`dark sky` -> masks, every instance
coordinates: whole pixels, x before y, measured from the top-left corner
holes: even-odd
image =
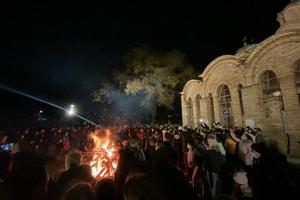
[[[148,47],[160,49],[179,49],[187,54],[192,64],[198,69],[202,69],[215,58],[223,54],[233,54],[243,44],[242,40],[244,36],[253,37],[257,43],[275,32],[278,27],[276,15],[288,4],[289,0],[231,0],[197,1],[162,1],[158,3],[151,1],[115,1],[86,0],[82,1],[16,1],[12,0],[0,5],[0,83],[62,104],[72,102],[88,105],[91,101],[89,93],[96,88],[100,79],[106,76],[119,64],[124,53],[135,47]],[[8,107],[27,107],[28,101],[5,92],[1,91],[1,115],[5,115]]]

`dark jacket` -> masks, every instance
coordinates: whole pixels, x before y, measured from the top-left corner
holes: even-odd
[[[218,173],[221,172],[222,167],[225,160],[224,156],[219,152],[215,150],[207,150],[206,152],[205,159],[205,163],[207,168],[210,172],[214,172]]]

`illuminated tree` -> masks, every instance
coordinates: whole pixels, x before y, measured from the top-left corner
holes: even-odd
[[[163,52],[154,50],[147,48],[136,48],[124,56],[122,64],[114,73],[114,85],[127,95],[131,96],[142,95],[143,97],[140,103],[141,108],[151,109],[154,116],[157,107],[163,107],[169,110],[173,110],[174,108],[173,104],[176,96],[187,80],[191,79],[196,73],[191,65],[187,60],[186,55],[176,50]],[[100,88],[94,92],[95,101],[103,102],[104,99],[108,99],[107,94],[111,92],[115,87],[107,82],[103,82]]]

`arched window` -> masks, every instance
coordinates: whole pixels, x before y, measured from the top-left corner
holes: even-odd
[[[232,116],[231,99],[231,95],[228,86],[224,85],[222,85],[219,90],[219,95],[220,110],[221,120],[222,124],[226,126],[227,127],[231,127],[233,122]]]
[[[211,121],[213,124],[215,122],[214,107],[214,103],[213,98],[211,93],[209,93],[209,107],[210,111]]]
[[[296,64],[295,69],[295,81],[297,93],[300,98],[300,62],[299,60]]]
[[[196,111],[197,121],[197,125],[201,124],[200,123],[201,114],[200,107],[200,102],[201,96],[199,95],[197,95],[195,100],[196,106]]]
[[[280,85],[275,73],[272,71],[266,70],[261,76],[261,86],[262,92],[264,96],[280,96]]]

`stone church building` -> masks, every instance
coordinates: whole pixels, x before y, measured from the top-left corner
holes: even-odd
[[[279,29],[274,34],[257,44],[246,45],[237,51],[235,55],[224,55],[216,58],[206,67],[202,74],[186,83],[181,93],[182,116],[183,124],[194,128],[198,127],[201,121],[205,122],[209,125],[214,122],[219,122],[228,127],[242,127],[249,126],[261,128],[266,137],[277,142],[282,152],[286,153],[290,155],[300,157],[300,1],[295,1],[286,6],[278,15],[277,20],[280,25]]]

